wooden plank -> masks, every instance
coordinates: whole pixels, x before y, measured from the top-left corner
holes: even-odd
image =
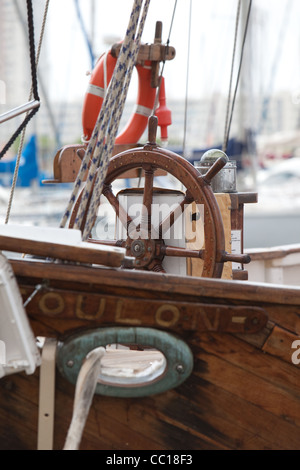
[[[285,384],[280,375],[283,371],[283,367],[277,372],[274,364],[268,371],[262,353],[257,354],[253,349],[251,361],[256,361],[256,367],[252,368],[252,373],[250,366],[243,363],[248,360],[245,355],[238,352],[235,364],[232,363],[233,353],[227,353],[226,360],[218,354],[218,361],[215,354],[205,352],[202,350],[202,359],[205,363],[210,373],[206,375],[206,380],[252,404],[282,419],[283,423],[290,423],[296,426],[300,426],[300,410],[299,387],[299,371],[293,372],[294,367],[290,365],[289,370],[292,375],[292,379],[289,378],[289,374],[285,370],[285,379],[289,380]],[[201,343],[202,348],[206,346],[206,344]],[[283,363],[286,368],[288,368],[287,363]],[[273,363],[278,365],[279,361]],[[270,360],[268,365],[272,364]],[[264,375],[261,373],[264,369]]]
[[[281,305],[273,304],[271,308],[268,310],[269,314],[269,318],[275,323],[283,328],[292,332],[297,335],[300,335],[300,325],[299,308],[295,306],[289,305],[288,300],[284,310]],[[276,290],[276,285],[275,288]]]
[[[284,447],[286,443],[285,435],[276,439],[272,444],[272,430],[275,421],[278,426],[278,420],[256,407],[250,405],[250,412],[245,425],[239,416],[241,407],[247,407],[248,403],[213,385],[200,380],[194,377],[178,389],[156,396],[139,399],[128,399],[124,400],[107,397],[95,397],[91,414],[84,434],[81,448],[91,448],[89,437],[93,435],[94,446],[97,440],[95,435],[98,431],[98,448],[102,448],[104,441],[111,449],[114,445],[119,449],[208,449],[261,448]],[[69,385],[59,379],[61,390],[69,389]],[[262,428],[262,434],[257,430],[257,421]],[[64,400],[60,400],[61,405],[71,398],[66,396]],[[295,445],[296,437],[290,441],[289,445]],[[63,414],[59,413],[60,421]],[[291,426],[293,433],[296,430]]]
[[[225,250],[227,253],[231,253],[231,212],[230,207],[231,203],[230,194],[221,193],[215,194],[221,214],[223,223],[225,238]],[[222,279],[232,279],[232,262],[225,262],[223,268]]]
[[[292,355],[294,351],[292,347],[294,341],[299,340],[299,336],[296,335],[278,326],[275,326],[272,332],[265,343],[263,347],[263,351],[280,358],[285,361],[289,364],[293,364],[292,359]],[[299,373],[300,375],[300,368]]]
[[[37,443],[37,433],[38,411],[37,405],[38,395],[38,380],[39,372],[37,371],[32,377],[22,373],[2,378],[0,382],[0,434],[1,432],[0,447],[1,450],[35,450]]]
[[[154,449],[184,450],[201,449],[205,450],[234,449],[260,450],[264,449],[299,450],[299,429],[285,413],[285,407],[278,403],[275,412],[265,409],[261,406],[264,394],[271,391],[267,363],[260,367],[261,355],[254,353],[255,349],[244,344],[242,356],[238,354],[240,341],[231,336],[215,335],[204,335],[205,341],[193,346],[195,357],[195,370],[191,377],[178,389],[154,396],[140,399],[119,399],[95,396],[83,437],[81,449],[104,450],[112,449],[125,450]],[[0,384],[0,431],[2,436],[1,447],[7,442],[14,443],[14,448],[29,448],[36,445],[35,424],[31,419],[33,409],[25,403],[34,401],[37,410],[37,393],[32,391],[38,388],[38,374],[21,379],[19,375],[6,378]],[[55,449],[62,449],[72,414],[74,387],[57,374],[55,438]],[[4,382],[8,388],[9,405],[3,400],[2,389]],[[265,379],[257,385],[257,376],[254,372],[257,367]],[[274,393],[264,396],[264,402],[269,400],[274,403]],[[243,368],[245,360],[247,367],[252,367],[252,374]],[[24,420],[31,421],[30,427],[24,426]],[[14,433],[15,441],[10,440],[9,433]],[[253,400],[254,395],[259,395],[258,403]],[[23,405],[18,404],[19,397],[23,397]],[[208,351],[209,344],[212,351],[217,351],[218,355]],[[283,372],[279,369],[277,376],[278,380]],[[293,401],[285,406],[290,407],[294,405]],[[282,361],[276,360],[274,368]],[[282,375],[282,382],[286,382],[286,377]],[[216,343],[216,337],[223,341]],[[294,413],[299,414],[299,406]],[[264,382],[268,388],[261,387]]]
[[[254,404],[210,381],[210,368],[205,366],[203,354],[200,347],[196,357],[195,373],[187,382],[177,389],[158,396],[148,397],[141,399],[116,399],[108,397],[95,397],[87,428],[85,432],[86,440],[83,446],[90,446],[87,437],[91,434],[95,440],[95,431],[99,433],[99,444],[104,441],[121,449],[127,448],[135,449],[148,448],[147,439],[151,439],[152,448],[183,449],[224,449],[228,448],[251,449],[281,449],[298,448],[298,428],[280,417],[276,416]],[[58,378],[60,390],[69,391],[70,385]],[[224,361],[214,358],[220,363],[220,367],[224,366]],[[139,432],[141,436],[135,442],[134,438]],[[113,430],[118,427],[122,432]],[[280,426],[281,432],[276,432]]]
[[[176,52],[174,47],[161,44],[150,44],[152,45],[145,44],[141,44],[140,46],[136,63],[140,63],[148,60],[153,61],[157,61],[174,60]],[[119,54],[122,44],[118,43],[113,45],[111,49],[112,56],[117,58]]]
[[[225,251],[231,254],[231,219],[230,208],[231,202],[229,194],[219,193],[215,195],[220,210],[224,228],[225,240]],[[202,239],[204,242],[204,232],[202,237],[198,235],[204,231],[203,219],[199,217],[191,222],[192,214],[197,214],[196,204],[193,202],[186,215],[186,223],[193,224],[192,233],[197,233],[198,234],[196,242],[191,242],[187,243],[187,249],[205,249],[205,246],[201,244]],[[203,260],[199,259],[188,259],[187,266],[188,274],[195,277],[202,275],[203,265]],[[222,275],[222,279],[232,279],[232,263],[227,261],[224,265]]]
[[[196,375],[191,382],[187,381],[177,390],[180,396],[184,395],[192,401],[196,402],[191,397],[191,392],[197,396],[196,408],[191,405],[191,413],[195,413],[199,421],[199,428],[205,429],[205,433],[212,437],[215,436],[216,441],[229,448],[242,450],[299,449],[299,428],[289,423],[283,422],[281,418],[276,416],[253,404],[234,393],[215,384],[210,381],[210,372],[204,358],[198,355]],[[278,433],[278,428],[283,431]],[[187,420],[189,414],[187,410]]]
[[[106,247],[103,245],[97,245],[97,249],[84,246],[75,246],[56,243],[46,243],[41,241],[0,235],[0,250],[29,254],[46,258],[58,259],[82,263],[99,264],[114,267],[120,267],[125,257],[125,250],[115,247]]]
[[[247,252],[251,255],[251,259],[256,260],[267,260],[278,259],[286,257],[289,255],[292,255],[300,253],[300,244],[293,245],[281,246],[276,247],[260,249],[248,249]]]
[[[253,192],[239,192],[235,193],[230,193],[231,203],[231,209],[239,209],[239,206],[242,205],[250,203],[257,203],[258,201],[258,194]]]
[[[43,184],[74,182],[79,171],[81,166],[82,161],[77,151],[82,151],[84,155],[85,147],[83,144],[74,144],[65,146],[59,150],[56,154],[54,158],[53,165],[53,179],[43,180]],[[85,181],[87,177],[87,171],[83,177],[83,181]]]
[[[187,277],[180,277],[168,274],[164,274],[140,272],[126,270],[126,276],[123,270],[102,269],[85,266],[68,265],[25,260],[12,260],[11,263],[16,274],[19,278],[20,288],[25,277],[27,286],[42,283],[43,279],[47,279],[50,287],[82,291],[87,293],[100,292],[109,294],[131,296],[138,298],[170,300],[174,302],[180,301],[195,302],[207,302],[215,304],[241,305],[262,307],[268,314],[269,320],[290,331],[299,334],[300,326],[299,318],[300,314],[299,289],[295,288],[276,287],[263,284],[245,283],[237,281],[232,281]]]
[[[263,345],[273,329],[275,324],[273,322],[269,321],[268,321],[265,327],[258,333],[254,335],[242,334],[244,335],[235,334],[235,338],[236,337],[240,339],[244,342],[248,343],[253,346],[254,346],[259,349],[262,349]]]
[[[56,321],[71,320],[82,320],[91,322],[95,325],[116,324],[128,326],[137,326],[141,325],[150,327],[167,329],[197,335],[204,331],[219,331],[237,333],[255,333],[264,328],[267,320],[266,312],[259,307],[243,306],[229,306],[225,304],[209,304],[201,302],[186,302],[163,300],[117,295],[108,295],[104,293],[90,293],[49,288],[45,287],[39,291],[31,301],[27,309],[32,318],[54,317]],[[21,291],[25,301],[31,294],[31,290],[27,290],[23,287]]]
[[[279,308],[291,306],[296,314],[300,312],[300,292],[299,288],[273,286],[265,284],[246,283],[238,281],[231,281],[215,279],[184,277],[169,274],[130,270],[104,269],[88,266],[80,266],[50,263],[25,259],[16,261],[12,259],[10,262],[17,276],[26,277],[34,279],[43,278],[77,283],[96,287],[98,284],[104,288],[112,287],[116,288],[123,287],[128,290],[133,288],[135,295],[144,294],[145,291],[154,293],[159,296],[165,293],[179,299],[181,295],[219,299],[223,302],[227,300],[244,301],[253,305],[264,304]]]
[[[225,362],[225,370],[227,362],[232,365],[241,368],[252,376],[256,376],[260,379],[265,379],[268,383],[272,383],[277,388],[286,391],[299,398],[299,386],[300,368],[292,364],[292,362],[288,363],[282,361],[280,357],[274,357],[265,353],[261,353],[261,350],[250,344],[245,342],[241,336],[237,338],[235,335],[225,335],[214,333],[205,333],[201,335],[200,341],[195,345],[193,340],[191,340],[193,351],[196,346],[196,354],[198,347],[205,352],[214,356]],[[253,378],[253,384],[257,380]],[[290,344],[287,349],[290,350]]]
[[[232,272],[232,279],[237,280],[242,280],[247,281],[248,279],[248,273],[247,271],[243,269],[241,270],[233,269]]]
[[[91,411],[89,415],[87,425],[84,431],[82,443],[80,448],[89,450],[114,449],[124,450],[133,449],[161,449],[162,446],[155,432],[151,434],[147,432],[147,426],[141,426],[141,421],[138,421],[138,429],[132,427],[130,412],[132,399],[121,400],[114,398],[99,396],[95,396],[93,400]],[[61,449],[72,417],[72,411],[73,399],[75,388],[65,380],[58,373],[57,378],[56,418],[55,427],[55,449]],[[145,416],[149,412],[146,404],[145,411]]]

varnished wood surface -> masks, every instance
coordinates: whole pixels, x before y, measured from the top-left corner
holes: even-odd
[[[287,449],[299,450],[300,414],[299,385],[299,370],[294,366],[261,351],[233,336],[214,333],[202,334],[201,340],[190,344],[195,358],[194,372],[186,382],[178,388],[159,395],[142,398],[130,399],[95,396],[80,448],[90,450],[189,450],[196,449],[209,450],[232,449],[248,450]],[[0,415],[1,449],[35,449],[37,437],[36,430],[38,407],[38,370],[35,375],[28,377],[22,374],[5,378],[0,381]],[[57,374],[55,417],[54,449],[62,449],[72,414],[74,387]]]
[[[274,287],[265,285],[215,279],[186,278],[165,274],[62,264],[56,267],[53,263],[25,259],[11,261],[22,292],[33,292],[34,285],[48,279],[47,291],[37,294],[27,308],[32,327],[36,333],[63,339],[73,332],[87,328],[112,325],[140,325],[141,320],[149,324],[153,314],[138,310],[140,300],[148,300],[150,305],[186,304],[187,317],[174,324],[167,315],[157,328],[175,333],[190,345],[194,358],[194,369],[190,377],[179,387],[158,395],[141,398],[119,398],[95,396],[81,444],[81,449],[116,450],[190,450],[197,449],[210,450],[231,449],[252,450],[259,449],[300,450],[300,365],[291,363],[292,342],[298,338],[300,313],[299,289]],[[39,370],[32,376],[20,374],[0,379],[0,449],[36,449],[37,438]],[[260,331],[254,334],[213,331],[215,317],[212,313],[223,306],[233,310],[244,306],[261,309],[268,314],[268,321]],[[62,450],[71,418],[75,387],[57,373],[56,383],[54,448]],[[99,298],[106,299],[106,304],[98,318],[75,318],[76,304],[61,313],[50,313],[56,304],[40,302],[45,293],[64,295],[66,303],[81,296],[80,312],[85,312],[84,305],[90,304],[86,312],[98,312],[93,306],[100,305]],[[193,329],[188,321],[188,307],[198,305],[194,318],[200,318],[205,304],[208,323],[201,331]],[[123,311],[128,316],[114,318],[113,304],[124,298],[124,306],[131,305],[131,311]],[[48,314],[43,314],[38,310],[43,305],[49,309]]]
[[[295,287],[275,286],[268,284],[212,279],[179,276],[165,273],[156,273],[139,271],[92,267],[88,265],[56,264],[51,262],[25,259],[20,260],[12,259],[11,264],[17,277],[38,278],[43,278],[51,280],[61,280],[83,284],[100,284],[106,287],[124,288],[133,289],[134,294],[138,296],[141,291],[151,292],[155,295],[170,294],[211,297],[216,298],[248,301],[252,303],[263,302],[275,304],[283,304],[300,306],[300,289]]]
[[[1,250],[11,251],[22,253],[28,253],[32,255],[40,256],[45,258],[58,259],[82,263],[93,263],[108,266],[119,267],[124,260],[125,254],[124,250],[114,247],[107,247],[98,245],[98,249],[93,249],[93,247],[86,244],[80,245],[68,245],[60,243],[56,243],[54,239],[52,243],[47,243],[40,241],[1,235],[0,236],[0,242]]]

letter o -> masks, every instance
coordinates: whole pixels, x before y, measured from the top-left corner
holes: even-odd
[[[157,309],[155,319],[156,317],[156,322],[161,326],[166,327],[170,327],[176,324],[178,321],[180,317],[180,312],[178,308],[174,305],[172,305],[164,304]],[[172,313],[172,318],[168,320],[167,320],[163,318],[163,314],[168,311]]]
[[[46,294],[40,299],[39,303],[39,307],[43,313],[48,314],[58,314],[63,312],[64,308],[65,305],[64,300],[60,294],[54,293],[51,292]],[[53,300],[55,305],[53,308],[49,306],[49,301],[53,302]],[[48,305],[47,304],[48,301]]]

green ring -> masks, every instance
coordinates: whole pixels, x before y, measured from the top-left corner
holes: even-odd
[[[90,351],[101,346],[104,347],[108,344],[120,343],[125,344],[139,344],[157,349],[163,353],[166,359],[166,368],[163,374],[147,384],[136,384],[132,386],[127,384],[125,386],[101,383],[97,384],[95,394],[118,397],[141,397],[161,393],[178,386],[186,380],[193,370],[193,355],[188,345],[182,340],[167,332],[151,328],[137,327],[110,327],[106,328],[99,328],[86,331],[68,338],[65,342],[59,345],[57,357],[57,365],[60,373],[75,386],[81,365],[84,359]]]

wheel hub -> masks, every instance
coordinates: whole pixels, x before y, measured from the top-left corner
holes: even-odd
[[[132,239],[128,236],[125,246],[126,250],[126,254],[134,258],[134,264],[133,262],[135,268],[143,268],[147,267],[156,259],[161,261],[160,251],[161,240],[157,240],[146,238]]]
[[[134,240],[131,245],[131,254],[135,257],[137,258],[143,256],[145,252],[146,248],[145,249],[145,244],[143,240]]]

